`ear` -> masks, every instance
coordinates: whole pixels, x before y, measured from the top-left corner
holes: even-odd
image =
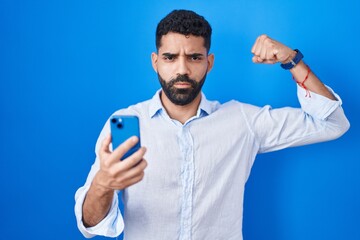
[[[208,64],[207,73],[209,73],[213,67],[214,61],[214,54],[210,53],[212,54],[210,54],[207,56],[207,60]]]
[[[157,74],[158,71],[157,70],[157,64],[158,56],[154,51],[151,55],[152,66],[154,70]]]

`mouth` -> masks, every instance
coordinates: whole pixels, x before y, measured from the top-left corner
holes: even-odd
[[[190,88],[191,86],[191,84],[187,82],[178,82],[174,84],[174,87],[179,88]]]

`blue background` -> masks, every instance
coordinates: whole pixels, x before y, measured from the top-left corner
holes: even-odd
[[[360,34],[359,1],[304,0],[300,1],[261,0],[243,1],[105,1],[85,0],[39,1],[0,0],[0,7],[0,144],[0,239],[84,239],[77,229],[73,211],[75,190],[83,184],[94,158],[95,141],[106,119],[115,110],[150,98],[159,87],[157,78],[151,67],[150,54],[155,50],[154,35],[157,22],[174,8],[192,9],[205,16],[213,26],[213,43],[211,52],[215,53],[215,65],[204,87],[207,98],[223,102],[233,99],[258,105],[270,104],[274,107],[298,106],[295,92],[296,88],[290,74],[277,66],[252,64],[250,49],[257,36],[264,33],[304,53],[306,61],[321,79],[340,94],[344,102],[343,106],[352,125],[348,133],[338,140],[304,147],[294,148],[258,156],[246,187],[244,215],[244,240],[360,239],[360,159],[358,155],[359,141],[359,58],[358,54]]]

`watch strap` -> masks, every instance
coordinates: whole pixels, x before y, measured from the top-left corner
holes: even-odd
[[[283,69],[288,70],[292,69],[294,67],[301,61],[304,56],[303,55],[298,49],[294,49],[295,52],[296,50],[296,54],[295,56],[290,62],[283,64],[280,65]]]

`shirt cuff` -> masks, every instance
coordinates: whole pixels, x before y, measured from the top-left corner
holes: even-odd
[[[114,194],[112,205],[106,217],[100,222],[96,225],[92,227],[86,228],[83,223],[82,218],[82,209],[83,203],[90,186],[85,186],[77,190],[75,197],[75,212],[77,223],[78,228],[85,238],[90,238],[99,235],[109,237],[115,237],[119,236],[122,232],[124,228],[124,222],[120,210],[118,206],[118,197],[115,191]]]
[[[310,91],[310,96],[308,95],[307,94],[306,90],[299,86],[297,86],[297,93],[300,104],[302,109],[307,113],[313,117],[319,119],[324,120],[342,104],[342,100],[341,99],[330,87],[326,86],[329,91],[334,95],[337,100],[332,100],[328,98]]]

